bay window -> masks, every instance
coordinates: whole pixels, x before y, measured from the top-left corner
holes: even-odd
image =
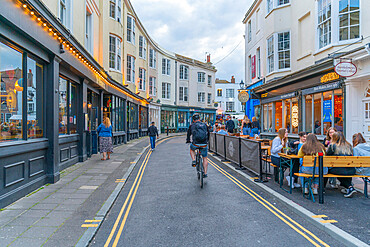
[[[331,14],[331,0],[319,0],[318,3],[318,28],[319,48],[320,48],[324,47],[330,44],[331,44],[331,31],[332,27]]]
[[[270,73],[274,71],[274,38],[272,35],[267,41],[267,63],[268,73]]]
[[[271,73],[275,71],[290,69],[291,46],[290,41],[290,31],[285,32],[277,33],[276,33],[271,36],[267,41],[267,63],[268,73]],[[277,54],[276,56],[274,55]]]
[[[359,0],[340,0],[339,3],[339,39],[340,41],[345,40],[359,38],[360,22],[360,15]]]

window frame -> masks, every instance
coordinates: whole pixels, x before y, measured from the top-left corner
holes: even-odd
[[[225,97],[228,98],[235,98],[235,89],[233,88],[228,88],[226,89],[226,93]],[[231,96],[230,97],[230,92],[232,92]]]
[[[213,94],[209,93],[207,95],[207,104],[211,104],[212,99],[212,95]]]
[[[142,59],[146,60],[147,56],[146,51],[147,53],[147,47],[146,49],[147,43],[147,42],[145,37],[140,35],[139,38],[139,57]]]
[[[149,95],[154,96],[156,96],[156,77],[150,76],[149,79]]]
[[[149,67],[155,69],[156,69],[156,50],[155,50],[151,48],[149,50]]]
[[[144,91],[146,90],[146,70],[143,68],[139,67],[139,90]]]
[[[251,20],[249,20],[247,25],[249,26],[247,26],[248,30],[248,44],[252,39],[252,27]]]
[[[112,71],[121,72],[122,68],[121,63],[121,39],[115,35],[111,34],[109,36],[109,69]],[[116,40],[115,41],[114,47],[114,51],[111,50],[113,47],[111,43],[112,39]],[[114,61],[111,60],[112,56],[111,58],[112,53],[114,56]],[[114,65],[112,67],[112,63],[113,61]]]
[[[198,92],[198,103],[205,103],[205,92]]]
[[[126,82],[135,83],[135,60],[136,58],[134,56],[127,54],[127,61],[126,78]],[[129,77],[129,81],[128,79]]]
[[[223,91],[222,89],[217,89],[217,97],[222,97],[222,92],[223,94],[222,90]]]
[[[203,72],[197,72],[198,77],[197,82],[200,83],[205,83],[205,74],[207,73]]]
[[[162,82],[162,99],[167,99],[168,101],[171,97],[170,92],[171,94],[171,84],[167,82]]]
[[[212,86],[212,75],[208,75],[207,78],[208,78],[207,81],[207,86]]]
[[[182,80],[189,80],[189,66],[185,65],[182,65],[181,63],[180,68],[179,79]]]
[[[162,58],[162,75],[165,75],[170,76],[171,72],[170,74],[170,61],[171,63],[170,59],[164,58]]]
[[[136,19],[133,17],[129,15],[127,15],[126,21],[127,19],[126,32],[127,36],[126,40],[127,42],[132,44],[135,45],[136,37],[135,31]],[[129,27],[129,23],[131,24]],[[130,18],[130,22],[129,20]]]

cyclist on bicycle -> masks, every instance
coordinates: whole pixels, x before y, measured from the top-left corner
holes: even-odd
[[[191,143],[190,146],[190,155],[192,159],[192,166],[195,167],[196,165],[195,149],[199,149],[200,152],[203,158],[204,176],[205,177],[207,177],[207,167],[208,169],[207,153],[208,149],[207,144],[208,143],[210,134],[209,135],[209,130],[206,124],[200,121],[200,117],[198,113],[196,113],[192,116],[193,122],[189,127],[187,134],[187,138],[186,143]],[[190,136],[192,136],[192,142],[190,142]]]

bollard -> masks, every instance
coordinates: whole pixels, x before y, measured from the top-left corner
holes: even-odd
[[[235,168],[238,170],[246,170],[246,168],[242,166],[242,163],[241,154],[242,156],[241,151],[241,139],[239,136],[238,140],[239,138],[239,148],[238,146],[239,152],[239,167]]]
[[[318,153],[319,157],[319,204],[323,204],[324,202],[324,198],[323,193],[324,187],[323,170],[323,152],[320,152]]]
[[[215,151],[214,149],[216,156],[218,154],[217,151],[217,135],[215,132],[214,136],[215,134],[214,143],[215,141],[214,145],[215,143],[214,147],[215,145]]]
[[[226,135],[224,135],[224,160],[222,161],[227,161],[226,154]]]
[[[169,134],[169,127],[167,125],[167,132],[166,130],[167,133],[167,137]]]

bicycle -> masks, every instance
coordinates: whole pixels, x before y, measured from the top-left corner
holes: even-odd
[[[197,148],[196,151],[196,166],[197,176],[200,183],[200,187],[203,188],[203,182],[204,172],[203,161],[202,157],[200,153],[200,149],[202,148]]]

